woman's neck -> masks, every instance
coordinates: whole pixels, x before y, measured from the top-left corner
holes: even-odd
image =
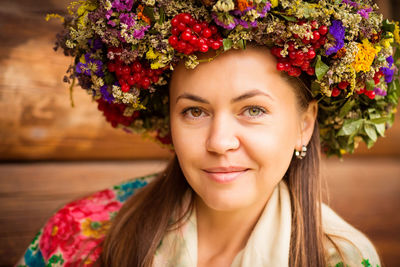
[[[228,211],[218,211],[210,208],[198,197],[196,197],[196,209],[198,240],[198,252],[199,260],[212,259],[218,260],[218,258],[223,259],[228,259],[229,265],[233,261],[234,257],[244,248],[250,235],[258,220],[268,200],[269,195],[267,199],[261,200],[250,207],[247,207],[236,210]],[[207,266],[214,265],[209,261]]]

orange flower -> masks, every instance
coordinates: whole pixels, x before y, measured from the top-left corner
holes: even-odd
[[[246,9],[253,4],[252,1],[242,0],[237,0],[237,3],[239,10],[243,12]]]
[[[144,7],[141,5],[139,5],[138,8],[139,11],[137,15],[138,15],[138,18],[143,20],[144,21],[148,24],[150,24],[150,20],[147,16],[143,15],[143,11]]]
[[[340,49],[333,58],[340,58],[344,57],[346,53],[346,49],[344,47]]]

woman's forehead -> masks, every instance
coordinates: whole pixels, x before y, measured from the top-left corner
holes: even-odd
[[[245,91],[257,89],[263,91],[272,96],[280,97],[287,88],[290,92],[290,85],[287,83],[276,69],[276,61],[267,48],[258,48],[250,47],[245,50],[231,50],[226,53],[218,55],[212,61],[205,63],[201,63],[194,69],[186,69],[183,63],[178,65],[173,74],[171,81],[171,97],[176,97],[177,93],[182,93],[193,92],[199,94],[218,94],[218,90],[222,90],[228,88],[229,90],[224,92],[232,96],[241,94]]]

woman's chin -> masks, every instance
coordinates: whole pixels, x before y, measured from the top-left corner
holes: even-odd
[[[238,195],[234,194],[235,195],[226,194],[226,192],[223,194],[215,194],[211,196],[207,196],[201,197],[200,195],[201,200],[203,203],[205,205],[209,208],[216,211],[224,211],[228,212],[242,209],[248,207],[252,203],[251,199],[248,198],[242,194]]]

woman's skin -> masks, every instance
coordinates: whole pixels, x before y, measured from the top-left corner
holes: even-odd
[[[294,89],[284,80],[276,69],[276,61],[267,49],[249,47],[245,50],[232,50],[218,56],[210,62],[201,64],[192,70],[188,70],[180,63],[174,71],[170,86],[170,108],[172,139],[181,168],[188,182],[195,192],[198,238],[198,266],[229,266],[239,251],[243,249],[274,188],[282,179],[289,165],[295,149],[300,150],[302,146],[308,144],[312,134],[317,111],[317,104],[312,101],[307,110],[302,110],[298,107]]]

